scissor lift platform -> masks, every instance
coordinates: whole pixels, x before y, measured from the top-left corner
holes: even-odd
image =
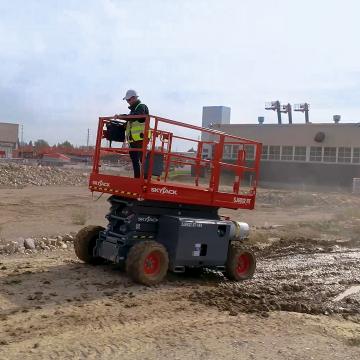
[[[90,190],[134,199],[166,201],[172,202],[238,209],[254,209],[261,151],[261,144],[257,142],[221,132],[154,116],[148,116],[126,116],[104,117],[99,118],[99,122],[93,168],[90,178],[89,186]],[[145,133],[150,135],[144,139],[142,149],[132,149],[128,147],[111,147],[103,145],[106,134],[106,125],[112,122],[125,123],[139,118],[145,119]],[[130,151],[142,151],[142,170],[140,179],[118,174],[106,174],[101,168],[101,159],[106,153],[128,158]],[[184,166],[191,167],[193,176],[188,175],[189,182],[183,183],[172,180],[169,174],[174,166]],[[192,156],[173,150],[174,146],[187,143],[196,149]],[[220,185],[220,175],[227,172],[232,174],[233,183],[224,187]],[[161,174],[153,175],[154,163],[160,156],[163,163],[163,168]],[[251,163],[246,161],[246,150],[249,146],[253,155]],[[233,149],[229,160],[225,157],[224,149]],[[200,176],[205,174],[209,182],[204,184]],[[245,179],[247,183],[245,188],[240,187]],[[196,136],[183,136],[194,132]]]
[[[247,224],[225,218],[217,214],[220,207],[234,209],[254,209],[261,150],[261,143],[217,131],[154,116],[129,116],[100,117],[93,166],[89,185],[90,191],[110,194],[110,210],[106,217],[108,221],[107,227],[88,226],[80,230],[75,240],[75,251],[78,258],[88,263],[97,263],[107,260],[124,265],[128,274],[134,281],[147,285],[157,284],[164,278],[168,270],[175,272],[200,271],[205,267],[224,272],[228,278],[239,281],[252,278],[256,267],[256,257],[250,249],[238,245],[248,237],[249,228]],[[115,126],[140,118],[145,119],[145,137],[140,149],[132,149],[121,143],[112,148],[107,140],[109,123]],[[141,151],[142,162],[140,179],[124,174],[124,164],[129,162],[130,151]],[[177,168],[186,169],[185,182],[180,182],[178,177],[171,177]],[[123,164],[107,173],[106,160],[108,156],[118,164]],[[193,152],[175,151],[176,148],[187,149],[190,145]],[[228,177],[225,184],[221,184],[222,176]],[[247,159],[247,153],[252,154],[251,159]]]

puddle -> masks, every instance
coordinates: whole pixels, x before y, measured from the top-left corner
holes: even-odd
[[[336,301],[340,301],[346,297],[350,295],[356,294],[356,293],[360,292],[360,285],[355,285],[357,286],[352,286],[339,295],[333,300]]]

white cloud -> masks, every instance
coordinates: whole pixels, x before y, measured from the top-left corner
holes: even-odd
[[[316,121],[330,120],[333,113],[342,113],[344,120],[357,121],[360,111],[358,103],[360,50],[357,45],[360,26],[357,18],[360,6],[355,0],[284,1],[189,0],[117,1],[105,0],[48,2],[44,0],[30,2],[18,1],[0,3],[0,62],[0,119],[24,123],[25,138],[47,137],[51,143],[68,139],[77,143],[84,143],[87,126],[95,130],[98,115],[126,112],[126,105],[121,99],[126,88],[136,88],[153,113],[168,117],[200,124],[202,105],[227,105],[232,107],[232,122],[255,122],[258,115],[264,114],[268,121],[275,121],[275,114],[264,110],[264,101],[279,99],[284,102],[311,102],[311,120]],[[301,114],[294,114],[295,121],[303,121]]]

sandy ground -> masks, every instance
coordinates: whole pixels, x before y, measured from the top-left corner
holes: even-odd
[[[19,237],[56,235],[81,229],[83,225],[75,224],[80,220],[84,219],[87,224],[105,225],[106,221],[104,217],[109,208],[106,194],[100,197],[98,193],[91,194],[86,186],[61,187],[57,186],[49,187],[34,187],[19,189],[0,189],[0,235],[7,240]],[[256,211],[234,211],[222,209],[221,214],[230,216],[234,219],[245,221],[252,225],[277,224],[285,224],[302,221],[323,220],[331,219],[338,209],[351,208],[360,205],[360,201],[348,204],[347,195],[335,195],[329,201],[329,208],[323,201],[312,206],[292,206],[291,212],[283,211],[288,205],[287,200],[289,193],[277,192],[282,196],[268,197],[269,191],[260,192]],[[309,194],[311,202],[316,201],[316,196]],[[290,198],[289,202],[296,202],[297,198]],[[302,197],[302,192],[297,196]]]
[[[254,228],[250,241],[258,256],[258,268],[254,279],[243,283],[230,282],[218,273],[204,273],[199,279],[169,274],[165,282],[157,287],[149,288],[133,284],[122,271],[113,265],[91,266],[83,264],[75,258],[72,249],[49,251],[28,255],[0,256],[0,359],[288,359],[360,359],[360,298],[358,290],[360,281],[360,199],[346,194],[331,194],[264,191],[259,192],[257,210],[249,212],[220,211],[226,215],[249,222]],[[81,229],[80,222],[103,224],[108,207],[105,196],[94,202],[85,187],[29,187],[17,190],[0,189],[0,236],[6,240],[21,237],[63,234]],[[354,292],[340,298],[349,288]]]

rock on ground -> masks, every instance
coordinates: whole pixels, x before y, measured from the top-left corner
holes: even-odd
[[[44,166],[28,165],[12,163],[0,163],[0,187],[22,187],[28,185],[42,186],[55,185],[85,185],[87,182],[88,174],[79,171],[74,169],[67,169],[56,167]]]
[[[35,248],[35,243],[34,239],[30,238],[26,238],[28,239],[25,239],[24,243],[24,247],[27,249],[34,250]]]

